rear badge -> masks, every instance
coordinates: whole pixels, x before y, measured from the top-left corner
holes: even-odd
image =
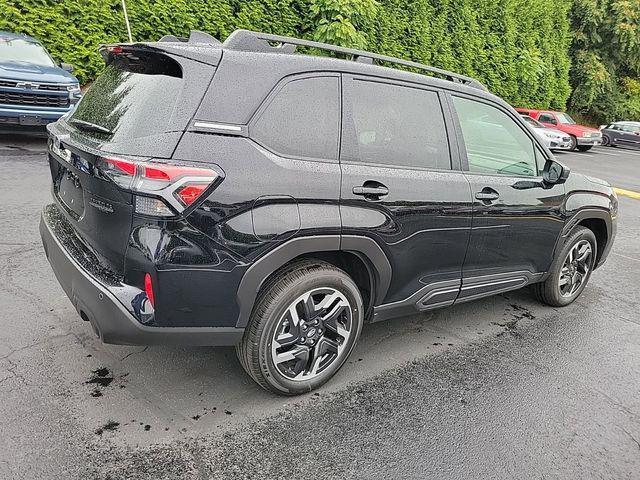
[[[110,204],[102,201],[95,198],[90,198],[88,202],[90,205],[99,210],[105,213],[113,213],[114,211],[113,206]]]

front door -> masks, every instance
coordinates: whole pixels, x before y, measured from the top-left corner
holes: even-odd
[[[356,76],[343,75],[343,122],[341,154],[342,175],[340,208],[344,247],[349,236],[366,236],[374,239],[387,255],[392,268],[392,279],[382,306],[376,307],[374,320],[453,303],[459,292],[462,266],[469,239],[471,223],[471,200],[469,184],[464,174],[460,171],[457,153],[452,155],[448,134],[453,128],[443,94],[425,87]]]
[[[550,268],[556,243],[564,224],[562,209],[564,198],[564,185],[549,186],[542,182],[541,174],[545,160],[543,151],[517,116],[501,106],[472,97],[451,95],[452,106],[456,113],[462,137],[463,167],[469,180],[473,197],[473,221],[471,238],[463,270],[463,284],[459,299],[470,299],[519,287],[536,280]]]

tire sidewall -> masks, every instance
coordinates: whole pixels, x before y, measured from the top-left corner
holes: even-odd
[[[265,310],[262,327],[259,331],[258,354],[260,369],[265,380],[276,389],[284,394],[297,394],[311,391],[328,381],[342,366],[351,353],[361,333],[364,315],[364,309],[360,293],[357,286],[344,272],[333,270],[313,271],[293,286],[287,287],[276,295],[275,301]],[[309,380],[295,381],[287,378],[278,371],[272,359],[271,348],[274,333],[282,317],[293,300],[309,291],[324,287],[331,287],[341,292],[347,299],[352,307],[352,333],[344,350],[341,358],[336,359],[333,363],[317,376]]]
[[[589,281],[594,268],[597,256],[597,244],[595,236],[589,229],[584,228],[580,228],[569,237],[558,256],[555,260],[550,273],[550,281],[551,294],[558,305],[563,306],[570,304],[574,301],[581,295]],[[591,245],[592,251],[591,264],[587,275],[579,289],[571,297],[565,297],[560,293],[559,282],[559,275],[565,260],[571,248],[581,240],[587,240]]]
[[[575,151],[577,147],[577,139],[575,136],[571,135],[570,134],[571,143],[569,149],[571,151]]]
[[[605,134],[606,135],[603,135],[602,145],[605,146],[611,146],[611,140],[609,136]]]

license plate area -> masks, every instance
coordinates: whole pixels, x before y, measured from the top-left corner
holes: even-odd
[[[61,167],[58,176],[58,180],[56,183],[55,191],[58,198],[63,206],[78,219],[84,214],[84,192],[80,180],[76,174],[64,167]]]
[[[43,118],[38,115],[21,115],[19,118],[19,124],[25,126],[37,126],[42,125],[46,123]]]

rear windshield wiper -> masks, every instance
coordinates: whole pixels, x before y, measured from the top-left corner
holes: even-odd
[[[93,123],[82,120],[76,119],[72,119],[68,122],[78,127],[83,130],[92,131],[107,134],[113,134],[113,132],[107,128]]]

